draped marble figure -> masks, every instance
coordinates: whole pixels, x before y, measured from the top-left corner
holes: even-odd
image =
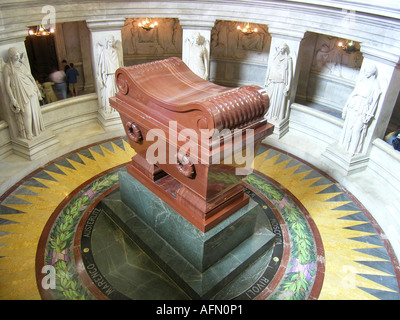
[[[189,57],[188,66],[195,74],[208,81],[209,73],[209,53],[207,48],[208,44],[207,39],[199,33],[195,33],[192,38],[187,40],[189,43],[189,52],[188,59]]]
[[[292,59],[289,55],[289,46],[285,43],[281,43],[277,48],[272,60],[271,64],[268,68],[265,84],[266,90],[270,98],[270,107],[267,114],[267,119],[282,120],[287,116],[286,112],[287,106],[287,99],[291,84],[293,72]]]
[[[35,136],[38,136],[45,128],[40,107],[39,100],[42,100],[41,94],[37,85],[28,67],[23,60],[23,54],[20,53],[17,48],[11,47],[8,51],[8,61],[4,67],[3,74],[6,91],[10,100],[11,109],[15,116],[18,129],[18,133],[20,137],[30,140]]]
[[[345,105],[342,112],[342,118],[345,120],[340,141],[340,143],[345,150],[352,155],[361,152],[362,147],[365,136],[370,122],[375,113],[379,100],[381,94],[381,90],[379,82],[377,78],[377,70],[376,66],[371,64],[365,67],[361,76]]]
[[[110,114],[114,111],[109,104],[109,98],[115,96],[117,89],[115,78],[115,71],[123,65],[122,52],[122,48],[119,41],[115,41],[114,36],[110,35],[106,38],[105,45],[98,44],[100,51],[98,63],[98,71],[97,80],[100,85],[100,93],[101,103],[102,107],[106,113]]]

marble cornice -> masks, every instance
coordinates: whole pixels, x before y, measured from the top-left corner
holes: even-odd
[[[26,38],[27,34],[27,29],[26,27],[22,27],[20,28],[16,28],[12,30],[7,30],[7,32],[1,32],[1,29],[0,32],[0,45],[13,44],[13,43],[24,42]]]
[[[95,1],[91,0],[75,1],[70,0],[40,1],[19,0],[11,1],[5,0],[0,5],[0,25],[7,26],[7,35],[0,28],[0,41],[16,38],[19,31],[14,31],[10,34],[9,30],[27,30],[27,26],[38,24],[43,17],[39,6],[52,5],[56,8],[56,23],[87,20],[90,30],[114,30],[122,27],[124,18],[149,17],[159,18],[166,17],[178,18],[183,28],[192,29],[212,29],[216,20],[246,21],[268,25],[270,32],[297,40],[307,31],[351,39],[363,43],[369,43],[373,38],[374,46],[380,50],[387,51],[394,55],[399,54],[400,50],[400,13],[397,14],[395,0],[391,9],[387,0],[376,6],[359,0],[349,1],[304,0],[268,1],[255,0],[217,1],[204,0],[190,1]],[[351,23],[355,23],[352,28],[346,28],[343,23],[346,19],[346,10],[352,10]]]
[[[189,29],[210,30],[214,27],[216,19],[211,19],[205,20],[207,19],[201,20],[194,20],[185,18],[181,18],[178,16],[179,21],[180,25],[183,29]]]
[[[100,31],[117,30],[121,30],[125,23],[125,18],[114,18],[116,19],[108,18],[102,19],[98,18],[100,19],[90,19],[86,20],[87,25],[90,31]]]
[[[298,29],[291,29],[282,27],[272,26],[268,26],[268,31],[271,35],[273,37],[278,36],[276,37],[283,38],[297,41],[301,41],[304,37],[306,30]]]
[[[387,50],[383,50],[374,46],[374,43],[365,43],[361,44],[361,51],[363,54],[363,56],[373,60],[379,61],[387,65],[389,65],[393,67],[398,68],[400,67],[400,55],[389,51]]]
[[[298,3],[309,5],[314,5],[329,8],[329,7],[334,8],[348,10],[353,10],[357,12],[392,18],[400,19],[400,3],[396,0],[385,0],[365,1],[357,0],[353,1],[335,0],[336,1],[328,0],[287,0],[287,2]]]
[[[265,6],[270,7],[275,5],[289,7],[287,6],[298,7],[302,6],[315,7],[320,7],[336,9],[354,10],[358,12],[400,19],[400,3],[396,0],[382,0],[368,1],[354,0],[350,1],[344,0],[282,0],[278,1],[274,0],[205,0],[187,1],[183,0],[165,1],[152,1],[112,0],[106,1],[84,0],[77,1],[73,0],[2,0],[0,4],[0,10],[3,8],[17,8],[15,9],[26,8],[27,6],[41,6],[45,5],[64,6],[69,6],[77,4],[82,4],[98,8],[103,7],[109,9],[119,4],[127,4],[142,7],[154,8],[155,7],[160,8],[159,3],[166,2],[170,4],[174,3],[181,6],[187,6],[192,4],[196,6],[204,4],[207,6],[218,4],[233,6],[250,7],[261,7]]]

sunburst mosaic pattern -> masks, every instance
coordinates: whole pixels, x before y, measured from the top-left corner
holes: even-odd
[[[319,231],[324,248],[325,270],[324,280],[319,299],[399,299],[399,289],[395,271],[392,262],[383,243],[375,227],[380,228],[366,216],[359,207],[344,191],[338,184],[325,177],[315,170],[290,156],[274,150],[269,149],[256,156],[254,169],[277,181],[298,199],[310,214]]]
[[[125,140],[119,140],[97,146],[69,156],[47,167],[33,176],[2,201],[1,211],[0,240],[1,245],[0,250],[0,299],[41,299],[37,289],[35,273],[35,260],[38,243],[44,227],[52,214],[64,199],[68,198],[71,193],[87,181],[110,169],[130,161],[133,155],[133,151]]]
[[[379,228],[364,210],[336,183],[316,170],[297,159],[263,145],[254,163],[255,174],[259,174],[274,180],[307,210],[322,240],[324,254],[320,256],[325,266],[322,288],[318,299],[399,299],[399,289],[395,271],[398,266],[397,262],[390,257],[390,247],[380,236]],[[116,139],[68,155],[33,173],[1,198],[0,215],[0,299],[41,299],[36,283],[35,264],[38,245],[44,228],[52,214],[88,181],[93,181],[109,170],[129,162],[134,153],[125,139]],[[285,205],[283,198],[277,205]]]

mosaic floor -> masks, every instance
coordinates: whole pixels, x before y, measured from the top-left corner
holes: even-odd
[[[0,199],[0,299],[47,299],[51,300],[76,299],[188,299],[187,294],[169,277],[105,215],[98,214],[96,207],[100,201],[118,195],[118,174],[132,158],[133,152],[124,139],[116,139],[79,150],[63,157],[32,173],[4,194]],[[399,265],[388,242],[377,224],[359,202],[337,183],[311,166],[292,156],[262,145],[255,159],[254,170],[243,182],[247,192],[263,210],[269,222],[269,229],[276,235],[273,247],[267,251],[245,271],[216,295],[212,299],[271,300],[295,299],[350,300],[399,300]],[[48,277],[54,272],[55,287],[49,287]]]

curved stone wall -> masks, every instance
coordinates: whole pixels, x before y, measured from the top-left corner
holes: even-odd
[[[91,52],[84,51],[87,59],[92,59],[90,69],[96,79],[95,51],[93,42],[110,32],[118,36],[125,24],[126,20],[146,17],[176,19],[182,29],[183,52],[178,51],[185,60],[184,40],[188,33],[197,31],[208,37],[211,52],[210,67],[210,79],[224,85],[242,85],[251,82],[262,86],[276,46],[283,41],[288,44],[293,64],[293,80],[288,99],[288,112],[284,121],[277,121],[274,136],[268,138],[266,142],[302,158],[326,172],[351,191],[371,212],[389,238],[396,252],[400,252],[400,205],[390,195],[400,190],[400,180],[392,170],[400,165],[399,154],[382,140],[390,123],[390,119],[399,119],[399,106],[397,102],[400,88],[399,64],[400,52],[400,5],[395,1],[339,1],[240,1],[141,1],[52,1],[49,9],[47,1],[6,1],[0,3],[0,56],[6,58],[8,48],[14,46],[23,50],[28,26],[40,24],[50,13],[49,19],[54,18],[56,24],[85,20],[91,34]],[[373,119],[365,136],[362,155],[351,157],[336,147],[344,124],[341,114],[342,105],[355,86],[359,75],[359,70],[345,79],[316,71],[312,66],[315,50],[316,37],[323,37],[352,40],[359,44],[363,59],[362,64],[374,64],[377,68],[382,93]],[[46,143],[50,151],[58,142],[56,134],[98,123],[109,136],[121,134],[118,118],[109,116],[99,109],[98,92],[44,106],[42,111],[48,134],[47,140],[38,145],[16,143],[15,129],[9,114],[3,84],[0,111],[0,160],[22,149],[34,160],[46,154]],[[264,27],[266,36],[263,48],[259,46],[260,42],[249,42],[239,56],[216,54],[215,30],[225,23],[242,21],[250,22]],[[133,49],[123,57],[128,64],[135,63],[135,55]],[[318,103],[337,113],[327,112],[325,108],[312,107]],[[106,134],[101,134],[88,140],[93,141],[104,138]],[[137,60],[154,59],[142,54]],[[13,177],[9,177],[7,184],[12,185]],[[364,186],[367,181],[374,186]],[[165,50],[164,55],[174,54]]]

